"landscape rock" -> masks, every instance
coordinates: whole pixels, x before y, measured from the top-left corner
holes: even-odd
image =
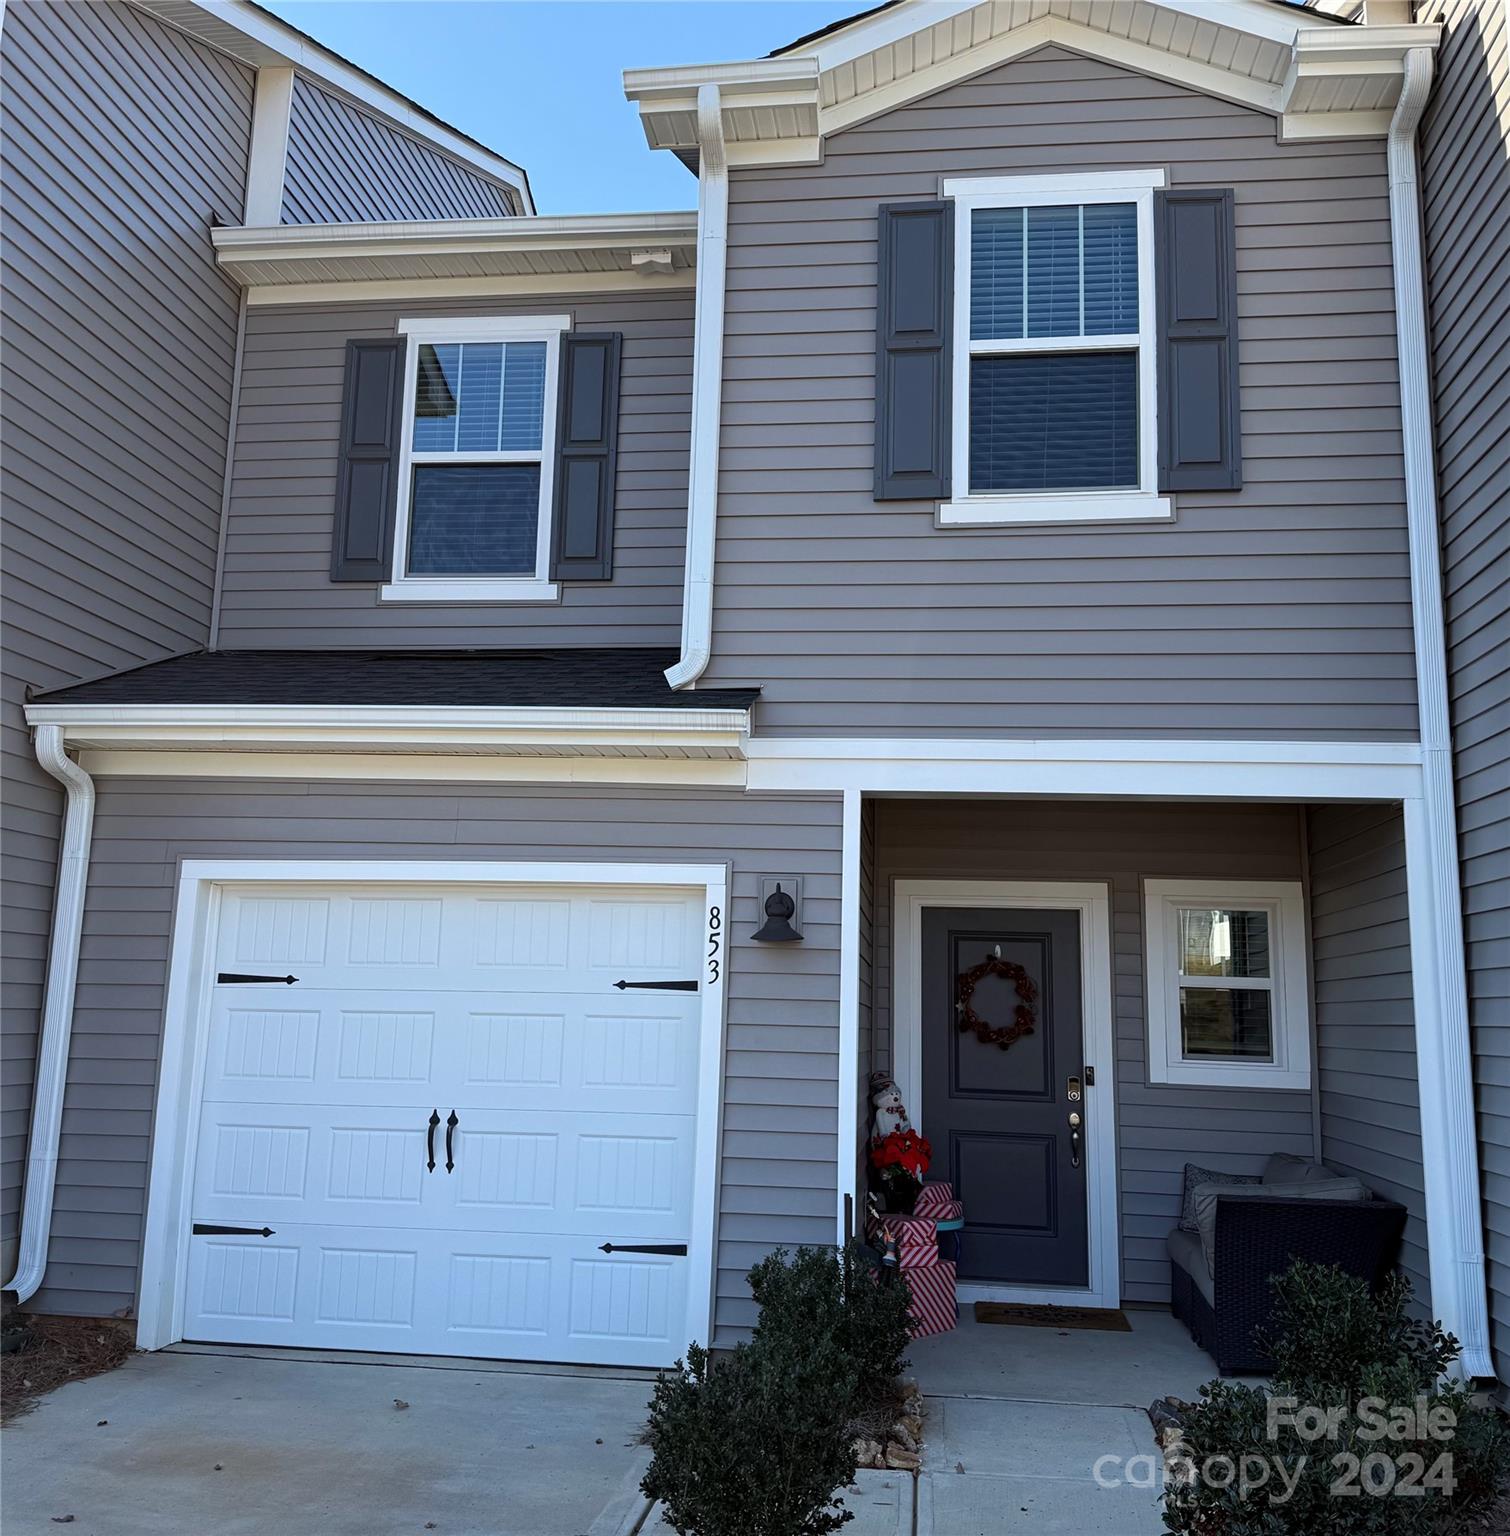
[[[871,1468],[883,1465],[883,1449],[879,1442],[864,1438],[857,1438],[852,1444],[858,1467]]]
[[[893,1470],[910,1471],[918,1471],[921,1464],[920,1456],[915,1452],[907,1450],[893,1441],[887,1445],[885,1453],[885,1466]]]
[[[916,1452],[918,1448],[916,1438],[902,1421],[894,1424],[889,1432],[890,1440],[898,1444],[904,1449],[910,1452]]]

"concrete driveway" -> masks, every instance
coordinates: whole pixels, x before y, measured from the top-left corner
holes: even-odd
[[[636,1442],[653,1382],[648,1373],[544,1370],[456,1360],[378,1362],[375,1356],[177,1350],[134,1357],[114,1373],[61,1387],[3,1433],[0,1514],[8,1536],[287,1536],[579,1536],[609,1536],[644,1506],[636,1487],[648,1455]]]

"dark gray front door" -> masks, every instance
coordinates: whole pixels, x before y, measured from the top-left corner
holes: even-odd
[[[1065,911],[926,908],[922,928],[922,1130],[933,1146],[932,1176],[950,1179],[965,1209],[959,1278],[972,1281],[1078,1287],[1088,1284],[1086,1145],[1079,914]],[[1037,991],[1031,1030],[1003,1049],[960,1027],[959,980],[999,951],[1000,960],[1021,966]],[[1013,978],[988,973],[975,984],[971,1008],[988,1026],[1011,1025],[1020,999]],[[1072,1139],[1071,1114],[1080,1115],[1078,1147]]]

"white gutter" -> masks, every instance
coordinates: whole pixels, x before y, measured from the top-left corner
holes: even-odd
[[[64,785],[66,796],[43,1008],[34,1077],[33,1104],[17,1270],[4,1289],[15,1293],[18,1304],[27,1301],[39,1288],[46,1268],[88,868],[95,792],[92,779],[65,754],[63,729],[56,725],[43,725],[36,730],[35,751],[40,766]]]
[[[680,661],[664,674],[674,690],[694,685],[704,672],[711,656],[712,613],[721,418],[728,211],[728,176],[720,86],[706,83],[698,87],[699,199],[687,540]]]
[[[1434,964],[1415,969],[1416,1044],[1421,1111],[1431,1310],[1460,1341],[1463,1353],[1457,1368],[1464,1376],[1495,1376],[1490,1352],[1473,1080],[1455,808],[1433,433],[1432,396],[1426,322],[1421,203],[1418,182],[1416,132],[1431,90],[1433,50],[1420,46],[1406,51],[1401,93],[1389,129],[1387,148],[1408,536],[1422,768],[1422,797],[1417,807],[1406,805],[1407,826],[1418,817],[1426,844],[1430,901],[1411,903],[1411,928],[1429,926],[1430,933],[1412,935],[1412,950],[1430,951]]]

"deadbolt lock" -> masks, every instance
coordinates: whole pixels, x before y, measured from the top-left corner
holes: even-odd
[[[1077,1076],[1069,1076],[1067,1083],[1066,1096],[1068,1101],[1073,1103],[1082,1101],[1081,1077]]]

